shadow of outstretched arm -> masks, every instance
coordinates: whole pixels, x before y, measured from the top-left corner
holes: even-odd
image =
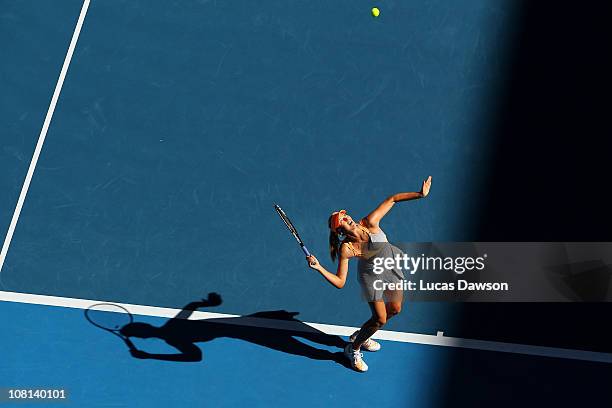
[[[141,359],[154,359],[163,361],[184,362],[198,362],[202,360],[202,352],[195,344],[189,343],[174,343],[166,342],[170,345],[174,347],[182,353],[166,354],[159,354],[149,353],[139,350],[135,350],[131,352],[133,357]]]
[[[216,293],[212,292],[208,294],[208,298],[200,301],[191,302],[184,306],[182,310],[173,318],[186,320],[191,316],[193,312],[200,308],[207,307],[213,307],[221,305],[222,299],[220,295]]]

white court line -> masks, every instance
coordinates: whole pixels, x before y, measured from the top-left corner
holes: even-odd
[[[90,2],[90,0],[84,0],[82,8],[68,49],[61,72],[58,79],[39,137],[19,198],[6,236],[0,254],[0,273],[1,273],[13,236],[17,224],[21,213],[38,160],[44,144],[45,140],[62,88],[80,33]]]
[[[608,363],[612,363],[612,353],[608,353],[529,345],[449,337],[445,336],[440,331],[435,335],[430,335],[380,330],[375,334],[374,338],[382,340],[438,346],[465,348],[489,351],[514,353],[537,356],[581,360]],[[304,322],[277,320],[236,315],[195,311],[190,318],[195,320],[214,319],[224,319],[223,323],[272,329],[288,330],[302,332],[308,332],[313,329],[332,335],[349,336],[358,328],[353,327]],[[108,301],[80,299],[0,291],[0,301],[4,301],[71,308],[86,309],[95,304]],[[169,318],[175,317],[180,311],[179,309],[110,302],[122,306],[134,314],[139,315]]]

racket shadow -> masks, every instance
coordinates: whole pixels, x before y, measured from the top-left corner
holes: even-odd
[[[123,337],[147,339],[156,338],[164,341],[177,352],[167,354],[149,353],[144,350],[134,349],[130,350],[133,357],[143,359],[153,359],[180,362],[197,362],[203,359],[202,351],[196,343],[204,343],[221,338],[237,339],[289,354],[322,361],[330,361],[351,368],[342,351],[331,351],[305,343],[302,339],[319,346],[343,349],[347,343],[341,337],[324,333],[296,319],[298,312],[289,312],[284,310],[264,311],[240,317],[207,319],[201,320],[187,320],[194,311],[206,307],[213,307],[221,304],[221,297],[211,292],[207,299],[188,303],[176,316],[160,326],[139,322],[128,323],[119,330]]]

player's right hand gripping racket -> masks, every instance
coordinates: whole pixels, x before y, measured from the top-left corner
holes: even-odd
[[[121,306],[110,303],[98,303],[85,310],[85,316],[88,321],[94,325],[117,336],[123,340],[130,350],[134,351],[136,348],[130,340],[120,332],[121,328],[133,322],[133,317],[128,310]]]
[[[289,230],[296,240],[307,257],[310,257],[311,255],[308,250],[304,244],[297,231],[297,230],[292,223],[285,213],[278,205],[274,205],[274,207],[277,212]]]

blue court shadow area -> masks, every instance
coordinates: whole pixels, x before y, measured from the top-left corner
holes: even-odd
[[[0,133],[0,187],[2,191],[0,198],[0,230],[3,238],[7,230],[47,111],[80,10],[81,0],[70,0],[59,2],[44,0],[37,1],[3,2],[0,14],[0,52],[2,59],[0,66],[0,122],[2,126]]]
[[[336,291],[306,266],[305,259],[271,206],[276,202],[288,212],[310,249],[330,269],[334,269],[327,253],[327,218],[332,211],[344,208],[356,217],[363,216],[391,193],[418,190],[425,176],[434,176],[429,199],[399,204],[381,225],[394,241],[469,240],[466,229],[473,184],[483,164],[487,140],[478,130],[486,119],[487,97],[497,89],[499,67],[513,3],[475,0],[458,2],[380,2],[381,17],[372,19],[369,1],[322,2],[194,2],[138,1],[92,2],[64,88],[2,276],[4,290],[175,307],[212,290],[224,294],[223,312],[239,314],[281,309],[299,312],[303,320],[359,326],[370,313],[360,297],[354,270],[345,289]],[[449,323],[438,304],[410,304],[405,314],[390,323],[389,329],[434,332]]]
[[[201,340],[193,344],[201,353],[201,360],[192,362],[162,361],[161,356],[178,352],[160,339],[134,340],[139,350],[158,355],[147,359],[133,359],[121,339],[92,325],[85,319],[83,310],[0,302],[0,310],[3,332],[12,336],[2,336],[3,363],[0,368],[3,387],[16,388],[41,387],[67,390],[68,400],[56,406],[92,407],[113,406],[139,407],[192,406],[233,407],[246,404],[253,407],[286,406],[306,407],[334,405],[424,407],[453,406],[464,407],[484,405],[507,406],[527,406],[540,405],[573,406],[585,400],[605,401],[609,368],[606,364],[392,342],[382,342],[382,351],[365,355],[371,370],[364,374],[356,373],[333,361],[312,358],[312,354],[300,355],[274,345],[274,341],[294,341],[321,352],[334,352],[339,349],[293,333],[195,321],[188,321]],[[439,390],[443,378],[453,378],[452,400],[442,402]],[[135,321],[159,327],[170,325],[167,319],[135,316]],[[439,362],[451,360],[462,362],[451,370]],[[180,328],[169,331],[179,335]]]

